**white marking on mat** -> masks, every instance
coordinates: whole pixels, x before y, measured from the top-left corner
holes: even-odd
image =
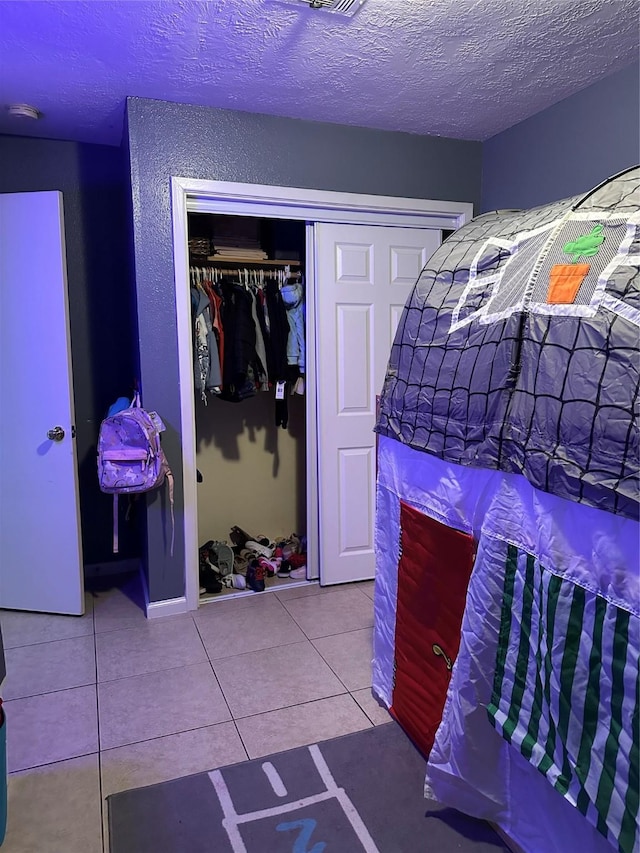
[[[216,792],[224,814],[222,823],[223,827],[226,831],[234,853],[248,853],[239,831],[237,821],[237,817],[229,791],[220,771],[214,770],[208,774]]]
[[[273,764],[270,762],[266,762],[262,764],[262,769],[267,777],[276,796],[281,797],[286,797],[288,792],[281,778]]]
[[[326,791],[275,807],[242,814],[236,812],[229,790],[220,770],[212,770],[208,775],[216,792],[224,814],[222,825],[226,831],[234,853],[248,853],[239,830],[241,824],[286,814],[320,802],[336,799],[342,808],[361,844],[365,853],[380,853],[359,814],[343,788],[338,787],[318,746],[314,745],[309,747],[309,751],[320,776],[326,787]],[[278,796],[286,796],[286,789],[275,769],[268,761],[261,766]],[[276,790],[276,785],[281,786],[283,794]]]
[[[343,788],[338,788],[318,745],[308,747],[320,775],[326,786],[328,791],[334,795],[342,807],[366,853],[380,853],[359,814]]]

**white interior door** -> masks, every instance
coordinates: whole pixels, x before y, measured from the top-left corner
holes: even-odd
[[[0,607],[66,614],[83,614],[84,602],[72,388],[65,252],[61,192],[0,195]],[[52,439],[46,434],[57,427],[61,428]]]
[[[317,224],[315,228],[318,432],[318,470],[321,584],[332,584],[373,578],[375,571],[374,538],[375,504],[375,418],[376,396],[381,391],[393,339],[405,302],[425,263],[441,242],[441,230],[331,224]]]

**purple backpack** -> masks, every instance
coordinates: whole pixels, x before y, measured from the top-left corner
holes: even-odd
[[[171,552],[173,556],[173,531],[174,523],[173,500],[173,477],[160,442],[160,433],[166,429],[158,414],[141,408],[140,397],[137,391],[131,405],[104,419],[101,424],[98,441],[98,478],[101,491],[114,495],[113,519],[114,525],[113,552],[118,553],[118,495],[145,492],[160,486],[167,480],[171,507],[172,529]]]

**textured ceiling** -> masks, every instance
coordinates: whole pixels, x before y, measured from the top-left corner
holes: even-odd
[[[0,0],[0,132],[119,144],[127,95],[381,128],[478,140],[485,139],[636,60],[638,55],[638,0],[369,0],[352,19],[303,8],[296,9],[268,0],[211,0],[207,2],[123,2],[57,2]],[[45,116],[38,124],[8,119],[5,105],[25,102],[37,106]]]

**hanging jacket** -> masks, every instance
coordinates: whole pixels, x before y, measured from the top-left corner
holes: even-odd
[[[222,319],[225,332],[224,338],[225,342],[223,385],[222,398],[237,403],[255,394],[260,369],[256,353],[256,329],[251,310],[251,296],[245,288],[238,283],[222,280],[221,285],[223,304],[223,314]]]
[[[205,323],[203,317],[199,312],[201,292],[196,288],[191,288],[191,295],[193,348],[194,366],[194,388],[206,405],[205,383],[209,372],[210,362]]]
[[[304,289],[301,283],[288,283],[281,288],[282,300],[286,309],[289,327],[289,331],[287,347],[287,360],[289,365],[297,365],[301,373],[305,373],[305,348],[304,325]]]
[[[286,380],[288,375],[287,346],[289,331],[289,325],[286,311],[278,285],[275,281],[268,281],[265,287],[269,321],[270,339],[273,361],[272,370],[274,374],[269,377],[272,382]]]
[[[209,299],[203,291],[197,288],[191,288],[192,317],[194,322],[194,375],[195,387],[205,404],[207,403],[206,392],[219,393],[222,383],[218,355],[217,342],[212,328],[209,310]]]

